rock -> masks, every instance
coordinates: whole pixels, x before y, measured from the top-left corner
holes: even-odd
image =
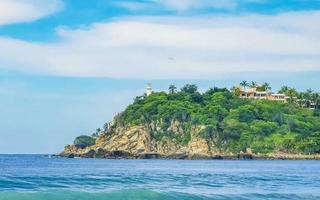
[[[249,160],[250,160],[254,159],[253,154],[245,153],[241,153],[238,155],[238,159]]]
[[[210,154],[209,146],[207,142],[203,139],[194,137],[188,144],[189,154],[194,155],[192,154],[207,155],[209,156]]]
[[[126,151],[118,150],[113,150],[115,151],[111,151],[108,157],[108,158],[112,158],[116,159],[123,158],[127,159],[129,158],[133,158],[133,156],[130,152]]]
[[[209,156],[205,154],[192,154],[188,156],[188,159],[195,160],[207,160],[212,159],[211,156]]]
[[[76,156],[72,153],[65,156],[68,158],[74,158]]]
[[[168,159],[187,159],[188,158],[188,154],[186,153],[172,153],[174,154],[170,154],[165,157]]]
[[[97,158],[104,158],[107,152],[102,148],[100,147],[98,147],[95,151],[94,157]]]
[[[160,154],[155,152],[151,152],[149,153],[145,153],[139,154],[137,158],[140,159],[158,159],[164,157]]]
[[[109,151],[119,151],[117,150],[130,152],[137,155],[140,153],[146,152],[150,152],[151,146],[151,138],[149,130],[146,127],[142,126],[136,126],[138,127],[126,128],[120,128],[116,129],[114,134],[107,138],[103,146],[103,148],[108,150]]]
[[[211,159],[218,160],[222,160],[225,158],[223,156],[219,155],[215,155],[211,157]]]
[[[96,153],[95,150],[91,150],[93,149],[89,150],[86,152],[82,154],[81,153],[81,157],[86,158],[94,158]]]
[[[110,128],[108,132],[100,134],[94,145],[84,148],[80,148],[73,145],[67,145],[64,150],[60,155],[66,157],[70,157],[70,158],[78,156],[86,158],[97,158],[120,159],[159,159],[163,158],[168,159],[254,159],[251,149],[247,148],[246,153],[242,152],[239,154],[231,154],[227,152],[220,155],[220,151],[211,143],[201,137],[199,133],[207,127],[203,126],[192,126],[189,133],[185,133],[183,127],[184,124],[176,120],[172,120],[168,129],[170,133],[162,132],[160,127],[161,123],[160,121],[138,126],[128,126],[120,125]],[[186,144],[178,140],[180,138],[185,134],[190,134],[191,138],[189,142]]]

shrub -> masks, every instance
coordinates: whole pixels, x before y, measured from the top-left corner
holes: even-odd
[[[76,147],[83,148],[94,145],[95,143],[95,139],[89,136],[83,135],[82,136],[78,136],[74,141],[74,144]]]

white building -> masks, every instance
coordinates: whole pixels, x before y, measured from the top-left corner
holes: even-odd
[[[152,94],[152,86],[149,82],[146,87],[146,95],[148,96]]]

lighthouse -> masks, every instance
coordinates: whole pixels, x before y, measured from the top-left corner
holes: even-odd
[[[152,86],[149,82],[146,87],[146,95],[148,96],[152,94]]]

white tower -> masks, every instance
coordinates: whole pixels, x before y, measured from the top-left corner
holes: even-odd
[[[152,86],[149,82],[146,87],[146,95],[148,96],[152,94]]]

